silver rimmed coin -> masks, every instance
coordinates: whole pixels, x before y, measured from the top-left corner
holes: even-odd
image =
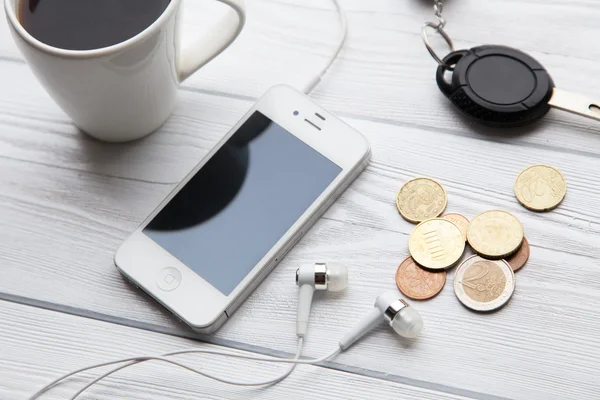
[[[454,278],[454,290],[457,297],[464,306],[473,310],[482,312],[495,310],[505,305],[510,299],[514,292],[516,283],[514,272],[508,263],[503,260],[488,260],[475,255],[466,260],[457,268]]]

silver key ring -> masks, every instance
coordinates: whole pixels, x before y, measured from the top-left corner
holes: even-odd
[[[455,68],[446,64],[436,53],[429,41],[427,30],[428,27],[432,28],[444,38],[449,47],[451,51],[454,51],[454,45],[448,34],[444,31],[442,23],[435,23],[428,21],[423,24],[421,31],[422,38],[427,49],[431,56],[435,59],[438,64],[442,66],[446,69],[451,71]]]

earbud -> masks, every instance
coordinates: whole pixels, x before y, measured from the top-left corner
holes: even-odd
[[[393,292],[386,292],[379,296],[376,301],[374,308],[370,311],[340,340],[339,345],[342,350],[345,350],[355,342],[382,322],[382,318],[391,326],[398,335],[407,338],[415,338],[420,332],[423,326],[423,321],[419,313],[402,299],[399,299],[397,294]]]
[[[347,286],[348,278],[348,272],[346,266],[328,263],[315,263],[317,264],[300,267],[296,272],[296,283],[300,288],[298,303],[297,318],[297,337],[303,337],[306,335],[313,294],[315,290],[343,291]]]

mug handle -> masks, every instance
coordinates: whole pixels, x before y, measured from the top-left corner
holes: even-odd
[[[182,51],[177,62],[179,83],[183,81],[204,65],[221,53],[225,49],[236,39],[244,26],[245,22],[245,9],[243,0],[217,0],[227,5],[231,8],[212,31],[208,36],[199,39],[190,46]]]

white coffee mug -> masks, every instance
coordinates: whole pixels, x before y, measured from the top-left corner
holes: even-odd
[[[81,130],[101,140],[115,142],[123,142],[140,138],[154,131],[164,123],[173,109],[179,84],[230,45],[242,30],[245,20],[244,0],[217,0],[232,7],[207,38],[200,39],[188,48],[182,49],[179,34],[181,0],[172,0],[159,18],[145,30],[130,39],[108,47],[90,50],[68,50],[50,46],[36,39],[23,28],[17,17],[18,0],[5,0],[5,10],[14,39],[32,70],[51,96]]]

